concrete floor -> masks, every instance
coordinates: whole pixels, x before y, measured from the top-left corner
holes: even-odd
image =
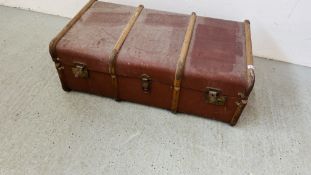
[[[62,90],[53,64],[48,53],[48,43],[68,21],[69,19],[10,8],[0,6],[0,141],[0,175],[10,175],[29,174],[33,175],[78,174],[234,174],[280,174],[285,175],[302,174],[309,175],[311,170],[311,87],[311,68],[257,58],[255,59],[256,71],[256,83],[248,105],[236,127],[232,127],[222,123],[182,114],[175,115],[168,111],[125,102],[118,103],[110,99],[76,92],[67,93]]]

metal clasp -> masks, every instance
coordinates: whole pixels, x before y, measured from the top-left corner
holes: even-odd
[[[142,89],[144,93],[150,93],[151,89],[151,86],[152,80],[150,76],[146,74],[142,74],[141,77],[141,81]]]
[[[75,77],[78,78],[88,78],[88,71],[86,65],[79,63],[75,63],[73,67],[72,66],[72,71]]]
[[[208,87],[207,86],[205,93],[205,98],[206,102],[211,104],[218,105],[224,105],[226,101],[227,97],[221,95],[222,91],[219,89]]]

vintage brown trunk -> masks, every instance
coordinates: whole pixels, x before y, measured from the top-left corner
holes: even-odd
[[[50,44],[50,52],[57,69],[63,89],[67,91],[73,90],[91,93],[113,98],[117,100],[124,100],[162,108],[178,112],[186,113],[215,119],[235,125],[247,102],[247,99],[254,84],[254,78],[249,21],[242,22],[236,22],[196,16],[197,14],[185,15],[147,9],[141,5],[136,8],[127,6],[91,0],[69,23]]]

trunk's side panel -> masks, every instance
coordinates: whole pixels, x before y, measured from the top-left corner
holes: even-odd
[[[240,94],[240,98],[236,103],[237,106],[234,114],[230,123],[230,125],[234,126],[237,122],[241,115],[244,109],[247,104],[248,100],[248,98],[254,86],[255,82],[255,76],[253,60],[252,47],[251,36],[250,25],[250,21],[245,19],[244,24],[245,46],[245,50],[246,54],[245,57],[247,65],[247,72],[248,86],[247,86],[245,94],[241,96]]]

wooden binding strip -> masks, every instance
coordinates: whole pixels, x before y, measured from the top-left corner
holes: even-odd
[[[137,19],[142,11],[144,7],[143,5],[139,5],[136,9],[135,12],[130,19],[126,26],[122,32],[113,49],[109,58],[109,72],[111,76],[112,80],[112,83],[114,91],[114,97],[117,101],[118,99],[118,86],[116,74],[116,60],[119,52],[128,35],[135,23]]]
[[[61,39],[72,27],[81,17],[93,4],[93,3],[97,1],[98,0],[90,0],[78,13],[75,17],[70,20],[70,21],[62,30],[50,43],[49,47],[49,51],[51,56],[54,61],[57,61],[56,48],[57,43],[61,40]]]
[[[190,22],[189,22],[182,46],[180,55],[178,60],[176,69],[174,82],[173,87],[172,101],[171,108],[172,112],[177,112],[179,100],[180,91],[181,81],[183,75],[185,64],[185,63],[189,48],[192,37],[195,24],[196,20],[196,14],[193,12],[190,18]]]
[[[251,90],[253,89],[255,81],[255,75],[254,70],[255,68],[253,64],[253,59],[252,46],[251,35],[250,26],[250,22],[249,20],[245,20],[244,25],[245,23],[246,39],[246,45],[247,63],[247,69],[249,84],[249,88],[247,93],[246,91],[247,96],[249,95]]]
[[[231,120],[230,125],[234,126],[237,122],[243,110],[247,103],[247,97],[252,89],[253,88],[255,79],[254,74],[253,58],[252,49],[251,37],[250,26],[250,22],[249,20],[245,20],[244,22],[245,42],[246,61],[247,65],[246,70],[247,68],[247,75],[249,86],[247,91],[245,95],[240,95],[240,101],[236,102],[237,107],[233,116]]]
[[[245,20],[244,22],[245,38],[245,44],[246,54],[247,70],[248,76],[253,76],[254,76],[254,72],[252,71],[254,71],[253,60],[252,48],[251,37],[250,26],[250,22],[249,20]],[[252,77],[248,77],[250,78]]]

